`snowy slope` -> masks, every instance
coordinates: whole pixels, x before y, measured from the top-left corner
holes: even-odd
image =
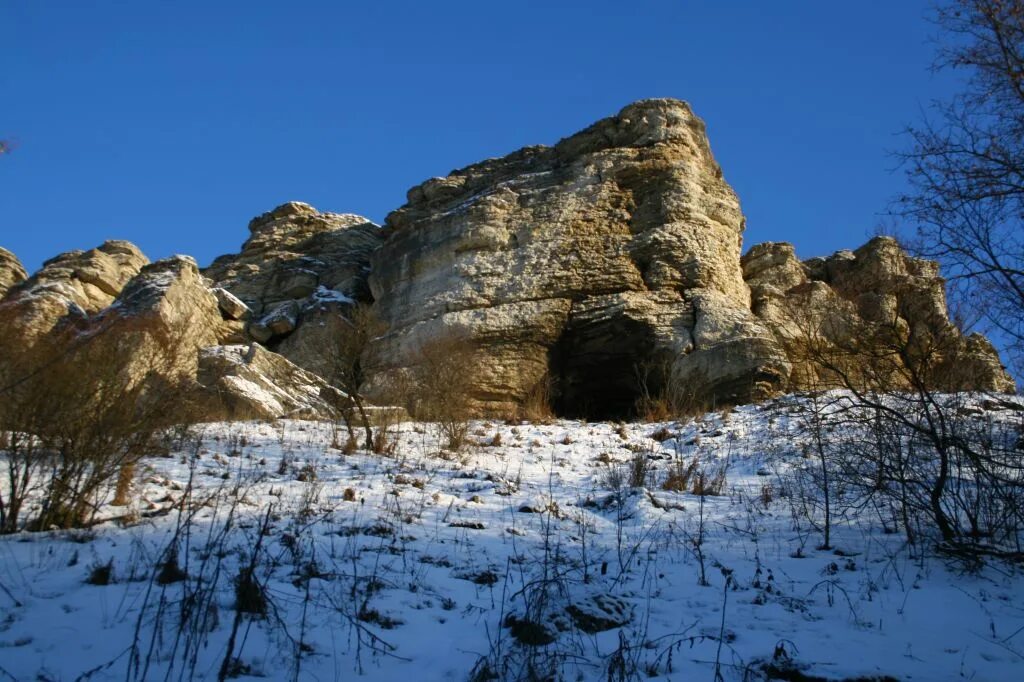
[[[821,535],[794,501],[792,472],[808,465],[801,453],[804,437],[791,400],[709,414],[691,424],[473,424],[475,445],[463,457],[441,452],[428,424],[402,424],[391,456],[340,453],[330,425],[295,421],[211,425],[170,457],[145,459],[134,508],[107,509],[109,516],[134,515],[132,523],[107,522],[91,531],[24,534],[0,539],[0,679],[217,679],[234,633],[227,674],[275,679],[462,680],[492,672],[554,671],[561,679],[632,679],[715,679],[716,661],[724,680],[741,679],[774,660],[832,680],[856,676],[927,680],[1024,680],[1024,578],[1008,566],[994,565],[970,574],[933,556],[916,556],[898,533],[887,533],[873,510],[849,510],[836,519],[832,551],[816,550]],[[705,497],[662,489],[666,474],[697,456],[710,477],[725,470],[724,495]],[[238,576],[252,564],[257,587],[247,604],[266,613],[236,616]],[[632,461],[648,464],[645,487],[628,487]],[[86,578],[108,563],[113,569],[109,585],[87,584]],[[164,565],[173,545],[181,575]]]

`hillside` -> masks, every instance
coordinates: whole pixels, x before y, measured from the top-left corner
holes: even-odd
[[[655,424],[473,422],[469,448],[457,454],[440,447],[433,425],[408,421],[391,427],[392,444],[385,456],[337,450],[337,431],[330,423],[287,420],[206,424],[139,464],[140,486],[128,507],[103,507],[99,524],[88,530],[24,533],[0,538],[0,674],[13,679],[215,679],[219,677],[291,679],[489,679],[491,674],[589,680],[658,679],[738,679],[841,679],[1014,680],[1024,662],[1024,576],[1007,564],[978,564],[972,571],[923,545],[909,545],[887,510],[868,502],[854,486],[832,490],[832,549],[821,546],[822,497],[812,452],[816,403],[808,398],[787,398],[709,413],[690,421]],[[967,419],[1007,435],[1020,425],[1022,402],[955,397]],[[829,428],[830,448],[862,443],[863,430],[850,426]],[[828,394],[828,413],[844,410],[843,394]]]

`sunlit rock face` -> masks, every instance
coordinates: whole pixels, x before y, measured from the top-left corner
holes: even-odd
[[[941,348],[931,365],[937,389],[1015,389],[990,342],[978,335],[963,336],[950,321],[937,264],[909,257],[893,239],[876,238],[858,249],[802,261],[786,243],[757,244],[741,257],[744,216],[711,151],[704,124],[681,100],[641,100],[550,147],[528,147],[427,181],[409,190],[406,204],[388,215],[383,228],[357,215],[322,212],[305,203],[289,202],[253,219],[240,253],[219,257],[203,271],[186,255],[151,263],[129,242],[109,241],[92,250],[61,253],[29,277],[13,254],[0,248],[0,326],[19,349],[46,338],[54,345],[88,342],[99,355],[117,353],[123,373],[184,378],[207,418],[333,414],[339,396],[329,388],[334,351],[350,331],[353,305],[372,306],[384,330],[364,359],[374,378],[370,399],[385,399],[381,387],[415,367],[425,346],[447,336],[469,337],[482,361],[471,366],[473,400],[483,413],[510,414],[542,392],[559,415],[597,419],[633,417],[640,397],[669,389],[698,407],[757,400],[782,391],[826,388],[836,381],[807,358],[810,330],[834,344],[888,326],[896,338],[931,339]]]
[[[148,260],[136,246],[126,241],[108,241],[89,251],[76,250],[63,253],[45,262],[39,271],[14,283],[0,299],[0,323],[7,335],[21,338],[26,345],[50,333],[60,324],[80,321],[110,305],[120,293],[127,282],[137,275]]]
[[[2,299],[6,293],[11,287],[27,278],[27,273],[21,263],[14,254],[0,246],[0,299]]]
[[[841,349],[853,347],[883,330],[891,331],[897,346],[913,347],[913,339],[926,339],[931,358],[919,360],[919,366],[928,367],[930,381],[937,390],[987,390],[1013,393],[1015,385],[990,342],[978,333],[965,336],[949,321],[943,280],[937,263],[909,256],[895,239],[878,236],[854,251],[840,251],[826,258],[798,259],[791,244],[770,242],[753,246],[742,258],[743,273],[752,292],[752,310],[773,333],[793,364],[788,390],[809,390],[837,385],[837,381],[808,356],[808,345],[835,344]],[[895,362],[895,349],[880,348],[887,362]],[[857,381],[859,369],[851,366],[849,377]],[[896,375],[891,383],[896,388],[902,381]]]
[[[203,272],[215,285],[238,301],[234,302],[221,295],[234,318],[244,320],[247,337],[277,351],[301,366],[322,374],[329,374],[323,349],[342,328],[336,322],[349,304],[369,301],[367,281],[370,256],[382,243],[381,230],[377,225],[358,215],[321,212],[302,202],[289,202],[255,218],[249,224],[250,236],[239,253],[219,257]]]
[[[407,204],[386,217],[384,245],[373,255],[369,284],[380,315],[390,326],[385,355],[396,370],[415,361],[416,348],[429,338],[455,328],[466,330],[480,345],[486,360],[476,396],[483,407],[503,412],[515,407],[537,383],[551,379],[556,407],[562,414],[595,417],[629,416],[637,397],[637,371],[647,366],[697,385],[706,398],[733,401],[759,398],[781,388],[789,374],[789,362],[770,331],[750,311],[750,294],[739,263],[744,219],[737,198],[712,155],[703,123],[683,101],[642,100],[551,147],[531,147],[432,179],[410,190]]]

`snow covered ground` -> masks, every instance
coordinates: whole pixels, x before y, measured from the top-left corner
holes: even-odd
[[[474,422],[471,447],[461,456],[442,452],[429,424],[402,424],[392,455],[342,454],[329,424],[297,422],[211,424],[169,456],[144,459],[134,506],[104,512],[135,517],[131,523],[110,521],[88,531],[23,534],[0,538],[0,680],[216,679],[218,675],[309,680],[464,680],[499,672],[515,676],[554,674],[565,680],[672,679],[761,679],[767,662],[829,679],[1024,680],[1024,575],[997,563],[970,574],[936,556],[919,557],[870,510],[850,510],[835,520],[833,550],[816,550],[822,536],[793,497],[791,472],[810,465],[801,453],[805,436],[788,400],[706,415],[690,424],[596,424],[562,421],[544,425]],[[725,471],[723,494],[707,497],[664,489],[665,477],[696,457],[711,486],[716,473]],[[629,485],[633,463],[646,465],[644,488]]]

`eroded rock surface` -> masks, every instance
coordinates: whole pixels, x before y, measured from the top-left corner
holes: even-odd
[[[289,202],[252,220],[249,225],[250,235],[239,254],[220,256],[204,272],[215,284],[243,304],[244,309],[229,301],[221,305],[229,317],[247,320],[248,337],[280,352],[298,364],[314,371],[324,372],[322,353],[316,351],[320,343],[330,343],[323,331],[332,327],[333,319],[350,303],[370,301],[367,280],[370,254],[380,246],[382,239],[381,229],[365,218],[351,214],[322,213],[305,203]]]
[[[40,336],[48,334],[62,322],[79,323],[112,303],[127,282],[137,275],[148,260],[137,247],[127,241],[108,241],[98,247],[87,251],[71,251],[63,253],[45,262],[38,272],[11,287],[0,302],[0,323],[5,327],[5,334],[18,336],[28,344]]]
[[[241,339],[241,323],[224,319],[217,298],[207,285],[194,259],[187,256],[173,256],[147,265],[127,283],[115,301],[90,320],[91,333],[97,334],[96,344],[117,344],[125,369],[141,376],[151,370],[167,375],[172,374],[194,376],[197,368],[197,354],[200,348]]]
[[[370,285],[381,318],[390,325],[386,354],[398,368],[415,362],[416,349],[428,338],[463,327],[482,345],[487,368],[478,381],[477,398],[485,409],[508,411],[549,375],[563,413],[605,417],[627,415],[637,396],[636,369],[644,365],[671,366],[677,380],[701,384],[708,399],[753,400],[780,389],[789,373],[789,362],[773,336],[751,312],[739,261],[744,219],[736,197],[713,158],[702,121],[682,101],[646,99],[551,147],[531,147],[427,181],[409,192],[407,204],[386,218],[387,240],[373,258]]]
[[[0,246],[0,298],[1,300],[9,289],[27,278],[27,273],[21,263],[14,254]]]
[[[154,387],[176,391],[175,409],[181,410],[170,418],[207,420],[291,416],[332,418],[336,413],[329,403],[316,397],[321,391],[329,398],[330,390],[324,382],[272,352],[261,349],[242,364],[232,361],[232,344],[244,340],[244,304],[209,287],[192,257],[176,256],[147,264],[140,251],[126,242],[109,242],[92,251],[67,253],[48,262],[38,273],[12,289],[0,305],[4,321],[19,332],[23,343],[13,346],[19,356],[44,365],[47,359],[28,352],[33,340],[45,339],[47,352],[62,354],[70,367],[76,367],[99,382],[117,380],[128,386],[143,382]],[[30,376],[36,367],[1,366],[0,371],[10,378]],[[258,384],[263,393],[253,391]]]
[[[818,339],[850,347],[849,340],[860,343],[880,326],[893,332],[893,339],[928,338],[935,355],[935,389],[961,390],[965,388],[1012,392],[1015,384],[1000,363],[999,356],[988,340],[978,334],[963,336],[949,320],[945,296],[945,283],[935,262],[910,257],[894,238],[878,237],[854,251],[840,251],[829,257],[799,261],[792,245],[785,243],[756,244],[742,259],[743,269],[752,294],[752,310],[774,334],[791,359],[793,370],[788,389],[797,390],[820,388],[834,382],[817,370],[808,357],[808,343]]]
[[[296,366],[283,357],[253,343],[245,345],[210,346],[201,350],[198,355],[199,369],[197,377],[206,394],[206,403],[211,408],[204,411],[206,420],[267,419],[283,418],[314,419],[337,417],[335,408],[345,397],[317,376]]]
[[[469,336],[480,350],[482,363],[467,363],[480,411],[507,414],[548,391],[557,414],[593,418],[630,417],[643,393],[659,394],[670,381],[673,393],[698,405],[756,400],[784,390],[819,388],[830,383],[807,358],[808,334],[819,333],[836,342],[887,325],[904,337],[936,339],[942,346],[935,366],[944,386],[1009,391],[1014,387],[991,344],[980,335],[962,336],[948,320],[942,280],[934,263],[910,258],[893,239],[877,238],[857,250],[801,261],[788,243],[757,244],[740,259],[744,220],[738,200],[713,157],[703,123],[683,101],[645,99],[550,147],[530,147],[429,180],[409,191],[406,204],[388,216],[383,229],[357,215],[320,212],[307,204],[292,201],[252,220],[241,253],[219,257],[202,273],[190,258],[178,256],[148,265],[145,256],[128,242],[110,241],[93,250],[62,253],[29,278],[11,253],[0,249],[0,322],[7,336],[31,345],[34,338],[95,339],[95,352],[117,353],[127,373],[185,377],[208,418],[332,416],[337,395],[321,378],[330,376],[331,350],[352,327],[345,319],[355,304],[371,305],[388,331],[373,343],[372,355],[386,367],[381,384],[415,366],[426,345],[450,335]]]

